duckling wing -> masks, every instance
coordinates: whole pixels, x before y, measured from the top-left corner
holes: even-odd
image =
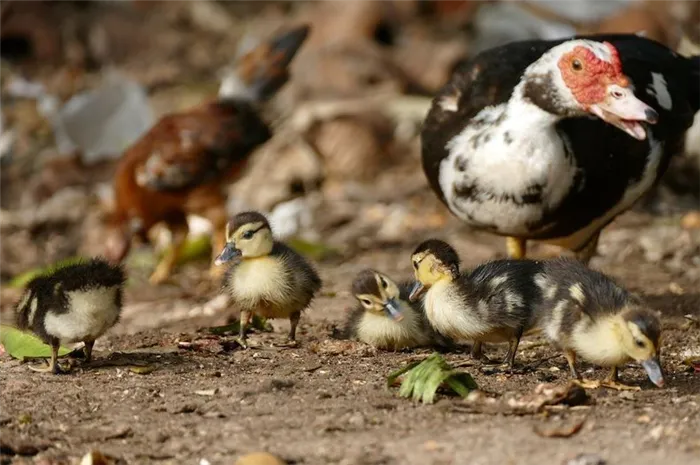
[[[341,329],[337,335],[338,339],[353,339],[357,337],[357,329],[360,322],[364,313],[364,309],[358,304],[348,311],[346,318]]]
[[[280,242],[275,242],[271,255],[277,256],[285,263],[285,267],[293,292],[297,292],[306,296],[309,303],[322,286],[322,281],[315,267],[309,263],[306,259],[291,248]]]
[[[253,149],[265,142],[271,137],[271,132],[249,103],[232,100],[224,100],[206,104],[189,111],[165,116],[143,137],[129,150],[140,154],[140,160],[136,167],[135,176],[136,183],[143,187],[158,191],[175,191],[189,189],[242,170]]]
[[[486,302],[488,306],[488,316],[495,322],[511,325],[521,325],[526,329],[534,323],[535,318],[534,313],[542,297],[542,292],[535,284],[535,276],[542,271],[542,263],[531,260],[511,260],[506,259],[491,261],[478,266],[468,274],[461,277],[460,282],[467,293],[477,302],[476,308],[480,308],[482,302]]]
[[[584,314],[593,320],[614,313],[628,303],[631,295],[611,278],[600,272],[589,268],[577,260],[566,258],[559,258],[543,262],[543,278],[547,283],[540,281],[539,284],[549,286],[550,292],[544,292],[544,304],[549,307],[555,307],[557,302],[568,301]]]

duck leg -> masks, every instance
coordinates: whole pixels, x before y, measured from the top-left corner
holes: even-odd
[[[281,347],[295,347],[299,344],[296,340],[296,331],[298,324],[300,320],[301,312],[294,312],[289,316],[290,322],[290,331],[287,338],[287,342],[283,343],[278,345]]]
[[[241,310],[240,315],[240,324],[238,342],[242,348],[247,349],[248,347],[247,342],[246,329],[249,322],[252,316],[252,312],[245,310]]]
[[[520,340],[520,336],[515,336],[509,343],[509,349],[503,362],[503,365],[506,365],[511,370],[514,366],[515,357],[516,355]]]
[[[623,384],[618,381],[618,369],[615,365],[611,370],[609,374],[601,384],[601,386],[617,390],[629,390],[638,391],[642,388],[638,386],[631,386]]]
[[[515,259],[524,259],[526,256],[526,240],[522,238],[512,237],[506,237],[506,244],[507,252],[509,257]]]
[[[582,262],[587,265],[595,254],[596,254],[600,235],[600,230],[581,248],[575,252],[576,258]]]
[[[470,354],[472,359],[476,360],[480,360],[486,363],[491,363],[490,359],[484,355],[483,350],[483,346],[481,341],[474,341],[471,350]]]
[[[51,344],[52,353],[50,361],[47,366],[41,368],[29,365],[29,368],[34,371],[39,372],[44,372],[56,374],[65,373],[69,371],[60,366],[58,362],[58,352],[60,344],[59,341]]]
[[[474,341],[473,345],[472,346],[470,354],[473,359],[480,359],[483,357],[483,353],[482,344],[480,341]]]
[[[600,387],[601,383],[597,380],[584,380],[581,375],[576,368],[575,364],[576,360],[576,353],[570,350],[566,350],[564,353],[566,359],[567,359],[572,377],[575,381],[577,383],[584,388],[592,389],[596,389]]]
[[[95,341],[84,341],[85,347],[84,345],[85,363],[87,364],[91,362],[92,360],[92,352]]]
[[[169,278],[178,260],[183,252],[188,231],[187,222],[183,225],[180,224],[171,228],[172,234],[172,242],[166,251],[163,257],[158,264],[155,270],[149,279],[150,283],[155,285],[163,282]]]

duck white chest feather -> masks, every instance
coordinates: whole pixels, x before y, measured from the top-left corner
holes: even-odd
[[[95,339],[102,335],[105,331],[115,324],[119,316],[120,309],[116,303],[116,295],[118,286],[85,290],[67,292],[69,311],[65,313],[48,312],[45,317],[44,324],[47,333],[58,338],[63,342],[78,342]]]
[[[555,117],[526,102],[514,100],[507,104],[485,108],[456,136],[446,146],[449,155],[440,163],[439,183],[451,210],[463,220],[472,224],[490,226],[503,233],[515,234],[528,232],[527,225],[538,222],[547,210],[557,206],[572,188],[577,169],[574,158],[567,155],[567,142],[555,130]]]
[[[446,281],[439,281],[426,292],[424,303],[428,320],[435,330],[446,336],[459,340],[479,338],[490,331],[489,325],[476,313],[476,309],[470,307],[457,290],[454,284]]]

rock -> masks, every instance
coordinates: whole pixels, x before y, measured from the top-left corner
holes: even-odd
[[[562,465],[606,465],[606,460],[596,454],[590,453],[581,453],[575,457],[564,461]]]
[[[235,465],[284,465],[287,463],[280,458],[276,456],[266,452],[255,452],[240,457],[235,463]]]

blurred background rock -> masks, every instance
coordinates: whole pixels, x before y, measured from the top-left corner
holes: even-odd
[[[552,39],[580,33],[605,32],[643,33],[685,54],[700,53],[700,1],[539,1],[517,2],[444,0],[281,2],[237,1],[155,2],[134,0],[118,2],[92,1],[3,1],[0,32],[2,117],[0,131],[1,193],[1,276],[4,281],[25,270],[77,254],[98,254],[101,250],[101,217],[110,208],[111,178],[118,155],[163,114],[187,108],[216,96],[221,70],[252,43],[288,25],[310,22],[313,32],[292,65],[293,78],[274,101],[275,137],[258,150],[246,178],[231,186],[230,213],[249,207],[266,211],[285,223],[284,235],[322,239],[348,254],[357,249],[415,239],[439,228],[467,229],[451,222],[449,215],[429,192],[420,166],[418,130],[431,98],[459,64],[481,50],[515,40],[535,38]],[[662,184],[638,206],[637,211],[675,217],[675,229],[698,230],[697,212],[700,192],[700,118],[688,136],[687,153],[675,159]],[[616,244],[629,250],[630,245],[617,235],[607,242],[607,256],[620,257]],[[688,250],[698,249],[696,233],[680,244]],[[637,247],[653,258],[665,252],[649,250],[642,237]]]

